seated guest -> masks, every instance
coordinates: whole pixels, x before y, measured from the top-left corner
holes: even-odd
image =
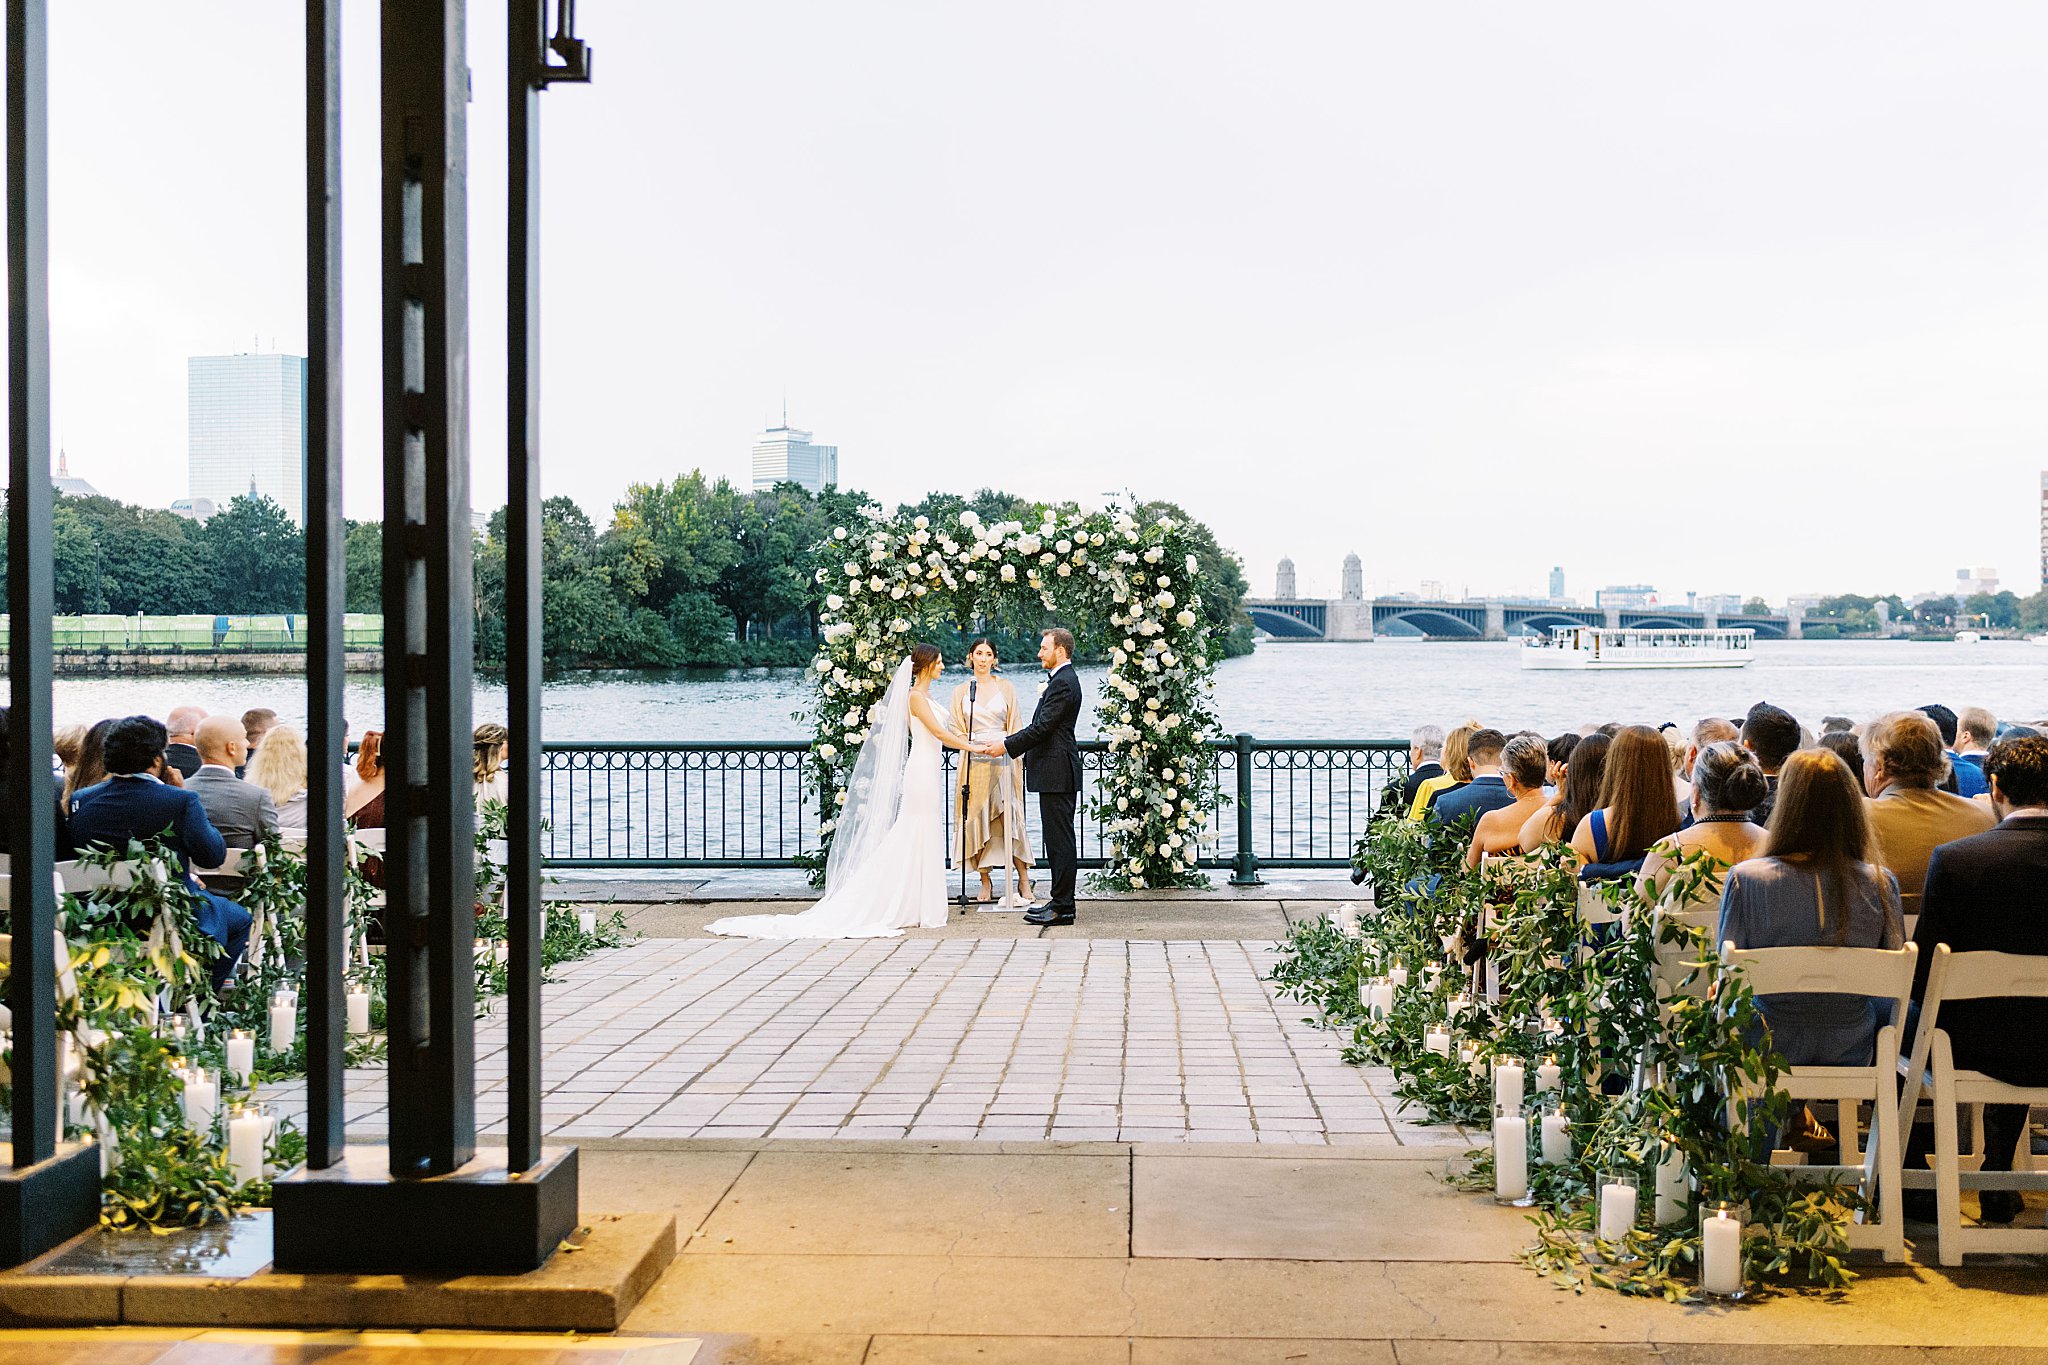
[[[1984,771],[1989,747],[1999,736],[1998,721],[1988,710],[1980,707],[1969,707],[1958,714],[1954,761],[1974,766],[1980,774]],[[1985,788],[1988,793],[1988,779]]]
[[[1476,825],[1467,858],[1468,866],[1477,867],[1482,854],[1519,853],[1522,827],[1544,809],[1544,782],[1548,761],[1548,744],[1539,736],[1518,736],[1507,743],[1499,755],[1499,771],[1505,790],[1513,800],[1510,804],[1483,811]],[[1475,737],[1473,751],[1477,751],[1481,737]],[[1476,776],[1474,786],[1465,791],[1475,790],[1480,780]]]
[[[171,766],[187,779],[197,772],[202,762],[194,741],[198,725],[207,717],[206,710],[196,706],[182,706],[171,710],[165,722],[169,737],[166,754]]]
[[[1454,728],[1446,735],[1443,751],[1444,774],[1426,780],[1418,786],[1415,798],[1409,809],[1407,819],[1422,820],[1430,805],[1445,792],[1456,788],[1471,780],[1471,772],[1467,754],[1467,744],[1471,736],[1483,728],[1478,721],[1470,721]]]
[[[1572,833],[1571,848],[1582,864],[1581,878],[1589,881],[1638,872],[1648,849],[1680,827],[1680,816],[1671,778],[1669,750],[1658,732],[1643,725],[1625,727],[1614,739],[1606,757],[1599,808],[1588,813]]]
[[[252,756],[259,751],[262,743],[269,731],[276,726],[278,719],[277,712],[268,708],[251,708],[243,713],[242,722],[248,753]]]
[[[1920,947],[1914,999],[1923,997],[1935,947],[1945,943],[1955,952],[1986,951],[2048,956],[2048,737],[2002,739],[1989,753],[1985,767],[1993,804],[2001,819],[1996,828],[1934,848],[1928,864],[1915,940]],[[2048,1086],[2048,1002],[1987,999],[1943,1005],[1938,1022],[1950,1039],[1956,1065],[2016,1086]],[[2007,1171],[2026,1126],[2027,1108],[2021,1105],[1985,1105],[1983,1170]],[[2010,1223],[2022,1208],[2019,1192],[1986,1190],[1979,1194],[1983,1222]],[[1906,1164],[1924,1164],[1925,1146],[1916,1141]]]
[[[1852,733],[1855,728],[1853,721],[1846,717],[1840,716],[1825,716],[1822,722],[1821,732],[1823,736],[1834,733]]]
[[[1533,853],[1543,844],[1568,840],[1585,816],[1598,806],[1605,765],[1611,742],[1606,736],[1595,733],[1579,739],[1571,751],[1570,763],[1555,799],[1524,823],[1520,841],[1523,851]]]
[[[1865,781],[1866,769],[1862,743],[1855,734],[1848,731],[1825,731],[1819,736],[1817,747],[1825,748],[1834,753],[1844,761],[1860,784]]]
[[[1694,770],[1699,753],[1712,744],[1739,740],[1740,731],[1732,721],[1717,717],[1707,717],[1696,722],[1688,739],[1686,755],[1683,771],[1690,778]]]
[[[1450,824],[1511,805],[1515,802],[1499,772],[1499,762],[1507,739],[1500,731],[1488,728],[1475,733],[1467,740],[1466,759],[1472,776],[1463,785],[1440,794],[1427,810],[1427,818],[1433,822]]]
[[[505,803],[509,801],[508,778],[506,765],[509,755],[509,732],[505,726],[494,722],[483,722],[473,730],[473,798],[479,806],[491,801]]]
[[[1752,752],[1765,776],[1768,791],[1766,799],[1752,814],[1752,822],[1768,827],[1782,766],[1790,755],[1801,747],[1800,727],[1796,719],[1789,713],[1766,702],[1759,702],[1748,711],[1740,733],[1741,743]]]
[[[1996,822],[1993,813],[1981,804],[1935,789],[1946,767],[1937,723],[1920,711],[1889,713],[1872,722],[1866,730],[1868,815],[1875,841],[1873,857],[1895,875],[1900,887],[1903,914],[1917,915],[1930,854],[1938,845],[1985,832]]]
[[[1898,948],[1904,941],[1896,878],[1871,860],[1875,852],[1862,796],[1846,766],[1831,752],[1818,748],[1796,752],[1787,760],[1763,854],[1731,869],[1724,884],[1717,940],[1745,949],[1821,945]],[[1792,1065],[1870,1066],[1879,1019],[1875,1002],[1862,997],[1831,994],[1788,994],[1759,998],[1774,1048]]]
[[[85,725],[72,725],[58,728],[53,735],[53,753],[62,767],[65,781],[80,758],[87,730]]]
[[[103,747],[109,779],[76,795],[71,810],[71,837],[77,848],[99,846],[121,851],[131,839],[163,838],[177,858],[192,890],[199,897],[198,928],[226,950],[211,966],[209,975],[218,992],[246,951],[251,915],[231,900],[204,889],[191,874],[192,865],[217,866],[225,859],[226,845],[196,793],[184,790],[166,755],[167,728],[150,716],[133,716],[111,723]]]
[[[194,739],[203,765],[183,784],[200,799],[210,821],[229,848],[248,849],[278,828],[277,813],[269,792],[236,776],[247,756],[243,728],[235,718],[218,714],[200,722]]]
[[[1687,740],[1674,723],[1668,723],[1658,728],[1658,732],[1665,741],[1669,750],[1675,797],[1679,804],[1682,819],[1685,814],[1692,795],[1687,750]]]
[[[1653,899],[1661,891],[1677,861],[1685,855],[1702,850],[1730,867],[1758,855],[1767,833],[1751,821],[1750,812],[1766,791],[1762,772],[1749,751],[1731,740],[1708,745],[1695,756],[1690,800],[1692,823],[1655,847],[1645,858],[1639,881],[1645,896]]]
[[[1547,746],[1545,792],[1547,800],[1555,797],[1563,785],[1568,771],[1572,753],[1580,741],[1580,736],[1575,732],[1568,732],[1550,739]]]
[[[1410,772],[1398,787],[1398,810],[1405,812],[1412,808],[1423,783],[1443,775],[1445,771],[1442,761],[1445,739],[1443,728],[1435,725],[1422,725],[1412,732],[1409,754]]]
[[[307,818],[309,757],[304,740],[293,726],[276,725],[266,733],[263,746],[248,758],[245,781],[267,793],[275,806],[277,827],[282,830],[305,830]]]
[[[104,738],[115,721],[104,719],[88,727],[81,742],[77,759],[70,767],[61,795],[61,804],[68,811],[77,793],[105,781],[107,774],[104,765],[103,752]]]
[[[1917,708],[1932,720],[1939,730],[1944,748],[1944,757],[1949,761],[1949,772],[1936,784],[1939,788],[1967,798],[1986,794],[1988,786],[1981,766],[1958,762],[1956,748],[1959,732],[1958,716],[1949,708],[1940,704],[1931,704]]]
[[[385,802],[386,773],[381,758],[381,731],[366,731],[362,737],[357,754],[357,783],[344,795],[343,818],[357,829],[383,829],[386,823]],[[364,858],[361,869],[364,876],[372,885],[382,889],[382,859],[373,857]]]

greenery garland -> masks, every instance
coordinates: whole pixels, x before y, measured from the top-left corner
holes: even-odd
[[[96,1136],[102,1151],[102,1224],[108,1228],[165,1230],[221,1221],[246,1208],[269,1206],[272,1177],[304,1162],[306,1141],[288,1118],[271,1124],[262,1173],[238,1184],[228,1159],[226,1121],[233,1104],[257,1105],[262,1086],[305,1074],[305,1009],[297,1009],[289,1045],[272,1049],[269,1011],[280,990],[297,996],[303,985],[306,862],[273,835],[244,857],[245,881],[233,897],[253,918],[250,950],[228,987],[216,996],[205,966],[222,950],[198,929],[199,897],[179,874],[179,858],[159,840],[133,840],[121,849],[87,851],[78,859],[83,866],[141,871],[92,892],[63,896],[58,920],[68,946],[68,970],[59,994],[60,1067],[75,1079],[60,1087],[62,1133]],[[348,1040],[349,1065],[383,1057],[384,959],[369,943],[375,888],[362,876],[357,855],[345,870],[350,984],[370,992],[372,1033]],[[503,808],[487,803],[479,823],[478,990],[479,1013],[507,989],[506,921],[495,896],[503,877],[488,857],[487,839],[503,836]],[[614,912],[584,931],[577,906],[549,906],[542,944],[543,970],[625,942],[628,931],[622,913]],[[199,1068],[218,1078],[218,1096],[211,1119],[195,1120],[186,1109],[183,1068]],[[253,1070],[237,1081],[226,1068],[226,1039],[238,1030],[253,1039]]]
[[[839,566],[816,571],[825,590],[821,650],[813,663],[812,766],[825,815],[820,830],[828,846],[851,770],[894,671],[923,625],[943,620],[967,629],[977,616],[1037,608],[1083,624],[1107,650],[1110,673],[1097,703],[1098,729],[1110,752],[1092,811],[1110,842],[1109,865],[1100,882],[1115,889],[1199,885],[1205,880],[1195,869],[1200,843],[1210,840],[1215,756],[1207,741],[1218,729],[1210,700],[1214,647],[1201,608],[1197,543],[1171,515],[1142,522],[1133,507],[1094,512],[1047,506],[1028,521],[985,522],[970,508],[950,520],[873,514],[865,524],[835,527],[830,544]]]
[[[1762,1136],[1783,1122],[1791,1106],[1777,1083],[1785,1063],[1770,1047],[1760,1008],[1740,974],[1723,965],[1710,935],[1669,912],[1717,901],[1725,866],[1706,854],[1664,850],[1672,867],[1655,899],[1642,897],[1633,878],[1602,884],[1597,891],[1623,918],[1611,933],[1587,934],[1581,920],[1576,859],[1561,845],[1466,870],[1469,830],[1389,816],[1376,821],[1355,852],[1354,867],[1373,888],[1374,906],[1351,930],[1327,918],[1294,927],[1271,973],[1283,996],[1315,1005],[1319,1023],[1351,1032],[1346,1060],[1392,1068],[1397,1095],[1436,1122],[1476,1123],[1492,1115],[1491,1064],[1504,1058],[1560,1068],[1557,1086],[1524,1097],[1533,1148],[1544,1115],[1563,1114],[1572,1136],[1570,1160],[1529,1165],[1536,1242],[1521,1254],[1526,1264],[1575,1291],[1591,1285],[1679,1301],[1697,1298],[1701,1211],[1719,1204],[1746,1208],[1743,1278],[1750,1284],[1844,1287],[1853,1280],[1843,1228],[1866,1207],[1860,1193],[1837,1180],[1816,1183],[1770,1165]],[[1596,1236],[1595,1185],[1603,1172],[1633,1172],[1644,1192],[1655,1190],[1659,1168],[1682,1160],[1686,1190],[1682,1215],[1659,1226],[1655,1200],[1644,1199],[1636,1225],[1616,1244]],[[1469,989],[1466,959],[1481,940],[1500,987],[1491,1002]],[[1493,1188],[1491,1148],[1471,1152],[1453,1183],[1469,1189]],[[1409,973],[1389,1012],[1369,1012],[1364,1001],[1396,967]],[[1657,991],[1655,968],[1660,949],[1683,968],[1668,994]],[[1424,1042],[1434,1028],[1449,1033],[1448,1057]],[[1728,1095],[1752,1095],[1733,1124]]]

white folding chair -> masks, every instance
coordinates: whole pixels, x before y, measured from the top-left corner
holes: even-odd
[[[202,878],[221,877],[246,877],[250,871],[267,866],[267,855],[261,845],[251,848],[228,848],[223,862],[217,867],[195,867],[194,872]]]
[[[1917,957],[1913,944],[1897,950],[1822,946],[1740,950],[1725,942],[1720,953],[1725,964],[1740,971],[1756,996],[1819,994],[1860,996],[1890,1004],[1890,1020],[1878,1029],[1872,1066],[1787,1066],[1779,1077],[1779,1088],[1798,1101],[1833,1101],[1837,1106],[1841,1148],[1838,1163],[1785,1168],[1805,1177],[1855,1173],[1865,1196],[1878,1206],[1875,1225],[1863,1214],[1846,1231],[1850,1247],[1879,1250],[1887,1262],[1903,1261],[1905,1252],[1901,1181],[1903,1155],[1897,1082],[1899,1045]],[[1865,1101],[1871,1104],[1871,1141],[1858,1162],[1855,1152],[1859,1111]],[[1744,1096],[1731,1096],[1731,1105]]]
[[[2048,1000],[2048,956],[1981,951],[1954,953],[1945,943],[1934,950],[1910,1058],[1903,1065],[1904,1085],[1899,1127],[1908,1131],[1920,1101],[1931,1101],[1935,1138],[1933,1169],[1904,1172],[1908,1187],[1935,1189],[1939,1262],[1946,1267],[1960,1266],[1966,1253],[2048,1253],[2048,1228],[1963,1227],[1959,1200],[1962,1190],[2048,1190],[2048,1173],[2016,1162],[2013,1172],[1964,1171],[1959,1146],[1959,1104],[2048,1105],[2048,1086],[2015,1086],[1955,1065],[1950,1037],[1939,1025],[1941,1007],[1951,1001],[2013,998]],[[2014,1045],[2039,1049],[2048,1039],[2014,1039]],[[2021,1146],[2029,1145],[2031,1123],[2022,1125]],[[1978,1152],[1983,1152],[1982,1126],[1978,1128]]]

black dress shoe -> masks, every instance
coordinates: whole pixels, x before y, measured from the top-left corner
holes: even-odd
[[[1075,921],[1075,915],[1073,909],[1059,910],[1048,904],[1034,907],[1022,916],[1025,923],[1040,927],[1072,925]]]

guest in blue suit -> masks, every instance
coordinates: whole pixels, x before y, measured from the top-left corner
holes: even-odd
[[[192,865],[217,866],[226,859],[226,843],[208,818],[197,794],[183,789],[178,776],[166,759],[167,730],[151,716],[133,716],[114,722],[104,738],[104,760],[108,779],[74,794],[70,820],[70,839],[79,849],[99,845],[119,850],[131,839],[162,838],[180,858],[187,884],[200,899],[199,929],[226,950],[209,971],[216,991],[221,989],[246,950],[252,920],[249,912],[229,899],[204,889],[192,874]]]
[[[1467,757],[1473,776],[1465,785],[1442,793],[1428,808],[1425,819],[1447,825],[1468,817],[1475,820],[1485,814],[1514,804],[1517,798],[1509,789],[1500,772],[1501,755],[1508,740],[1499,730],[1488,728],[1472,734],[1467,745]]]

